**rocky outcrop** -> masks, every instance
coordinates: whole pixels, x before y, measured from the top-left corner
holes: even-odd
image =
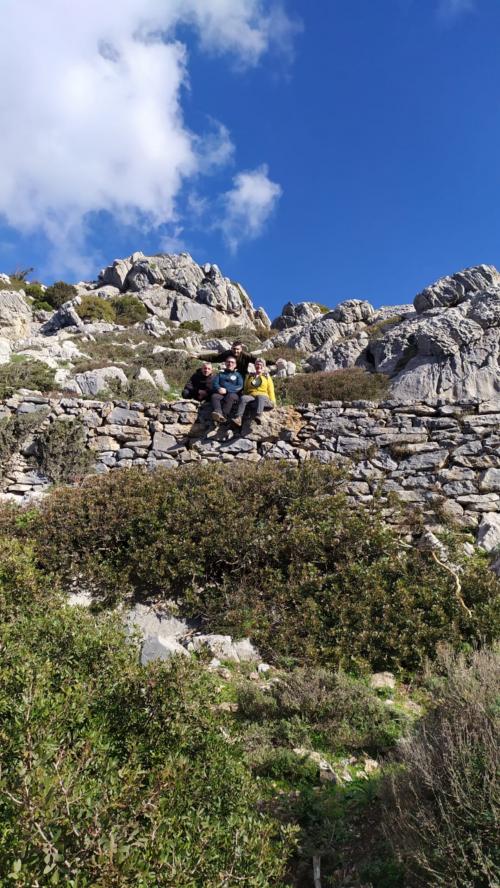
[[[414,309],[407,305],[388,307],[375,311],[367,302],[356,300],[342,302],[330,312],[306,321],[286,305],[280,320],[280,332],[264,344],[264,349],[287,346],[307,353],[304,368],[310,371],[332,371],[355,366],[389,375],[391,382],[391,398],[412,405],[416,400],[429,403],[473,399],[488,400],[500,396],[500,274],[493,266],[477,266],[438,281],[415,296]]]
[[[391,494],[432,516],[443,512],[468,526],[477,527],[481,522],[484,547],[494,548],[500,513],[500,400],[436,406],[420,403],[406,407],[390,401],[380,404],[325,402],[317,407],[280,408],[266,414],[260,427],[246,421],[240,433],[225,427],[215,429],[210,418],[210,408],[187,401],[150,405],[65,398],[52,399],[26,391],[6,401],[0,411],[0,417],[39,412],[39,430],[54,422],[78,420],[84,428],[87,448],[94,453],[96,472],[103,473],[129,467],[172,468],[189,463],[280,460],[296,465],[311,460],[338,465],[347,471],[345,490],[356,502],[369,503],[374,496]],[[34,468],[28,439],[2,466],[0,489],[9,496],[20,499],[47,488],[50,479],[41,477]]]
[[[223,276],[217,265],[208,263],[202,266],[198,265],[187,252],[176,255],[164,254],[152,257],[145,256],[141,253],[135,253],[128,259],[117,259],[113,264],[102,270],[99,276],[99,286],[108,285],[119,288],[122,293],[133,293],[142,300],[152,314],[158,318],[181,322],[190,321],[199,321],[205,329],[220,329],[232,325],[266,330],[271,324],[263,308],[255,310],[250,298],[242,286]]]
[[[32,323],[32,315],[31,310],[22,293],[17,291],[3,290],[0,290],[0,335],[3,339],[10,340],[14,340],[21,339],[30,335]]]

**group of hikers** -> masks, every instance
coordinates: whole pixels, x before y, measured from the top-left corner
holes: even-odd
[[[241,341],[237,339],[228,350],[204,360],[202,366],[191,376],[182,393],[183,397],[193,399],[201,402],[210,401],[212,409],[212,419],[217,423],[226,423],[231,419],[235,426],[242,427],[245,412],[253,416],[256,423],[261,423],[264,410],[273,409],[276,405],[274,385],[264,359],[258,355],[253,355],[246,352]],[[214,373],[211,360],[224,364],[224,368]],[[255,367],[254,371],[250,370],[251,363]]]

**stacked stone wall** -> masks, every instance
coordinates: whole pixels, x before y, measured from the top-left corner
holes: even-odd
[[[347,474],[346,488],[350,496],[365,503],[381,492],[393,492],[405,501],[432,512],[438,508],[473,527],[479,524],[482,514],[500,512],[500,401],[455,403],[433,406],[423,403],[403,406],[393,402],[324,402],[318,406],[282,407],[267,414],[261,426],[247,422],[240,432],[224,427],[214,429],[208,408],[184,401],[152,405],[45,397],[26,390],[0,404],[0,422],[16,415],[39,414],[35,434],[55,422],[80,421],[85,433],[85,446],[95,453],[95,471],[102,473],[135,466],[150,468],[173,467],[190,462],[207,463],[221,461],[279,459],[298,464],[311,459],[345,466]],[[18,451],[4,457],[0,475],[0,490],[4,496],[21,500],[48,487],[51,481],[35,468],[29,437]]]

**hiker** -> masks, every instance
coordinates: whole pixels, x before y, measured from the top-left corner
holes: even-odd
[[[182,397],[188,399],[193,399],[202,402],[206,400],[210,397],[212,389],[213,373],[212,364],[206,360],[201,367],[194,372],[185,386],[182,393]]]
[[[256,423],[261,424],[264,410],[268,410],[273,409],[276,405],[274,386],[273,381],[267,369],[265,360],[257,357],[255,360],[255,372],[248,374],[245,380],[244,389],[244,393],[240,399],[237,410],[236,416],[233,421],[236,426],[241,427],[243,420],[243,416],[247,408],[251,407]]]
[[[234,407],[239,401],[240,394],[243,388],[243,378],[241,374],[237,369],[236,359],[232,354],[225,359],[225,368],[215,375],[212,382],[212,392],[211,399],[212,411],[212,419],[216,422],[221,423],[225,423],[229,417]]]
[[[244,381],[248,371],[248,367],[250,363],[255,363],[256,355],[253,355],[245,351],[243,343],[239,340],[235,340],[232,344],[230,349],[217,354],[212,354],[208,356],[199,355],[200,360],[206,357],[210,360],[224,362],[228,358],[233,356],[236,360],[236,366]]]

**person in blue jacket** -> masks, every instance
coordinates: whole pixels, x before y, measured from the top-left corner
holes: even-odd
[[[243,378],[241,374],[237,369],[237,362],[235,356],[229,355],[225,362],[225,369],[216,374],[213,378],[212,383],[212,393],[211,397],[212,413],[212,417],[215,422],[221,423],[225,423],[228,419],[234,407],[238,402],[243,388]]]

